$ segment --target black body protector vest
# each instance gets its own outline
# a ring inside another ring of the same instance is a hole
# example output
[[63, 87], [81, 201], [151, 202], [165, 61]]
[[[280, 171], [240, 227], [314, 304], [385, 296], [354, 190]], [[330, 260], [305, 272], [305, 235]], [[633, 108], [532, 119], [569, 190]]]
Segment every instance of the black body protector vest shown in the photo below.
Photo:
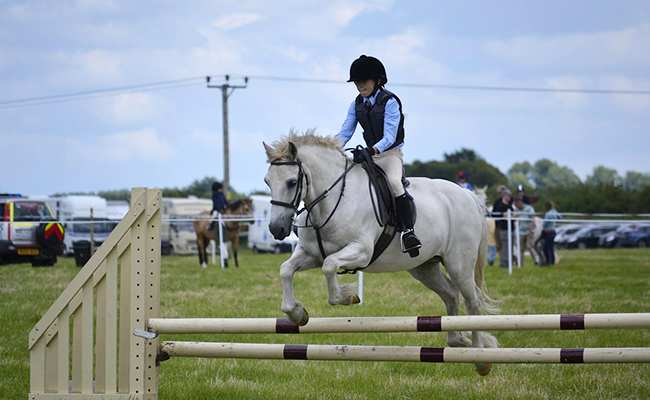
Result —
[[399, 103], [400, 118], [395, 141], [387, 150], [391, 149], [403, 143], [404, 139], [404, 116], [402, 112], [402, 106], [401, 102], [397, 96], [391, 92], [384, 89], [380, 89], [373, 106], [369, 108], [364, 105], [364, 100], [362, 96], [358, 95], [355, 101], [355, 108], [356, 118], [364, 130], [363, 135], [365, 142], [370, 149], [383, 138], [384, 130], [384, 114], [386, 104], [390, 98], [394, 98]]

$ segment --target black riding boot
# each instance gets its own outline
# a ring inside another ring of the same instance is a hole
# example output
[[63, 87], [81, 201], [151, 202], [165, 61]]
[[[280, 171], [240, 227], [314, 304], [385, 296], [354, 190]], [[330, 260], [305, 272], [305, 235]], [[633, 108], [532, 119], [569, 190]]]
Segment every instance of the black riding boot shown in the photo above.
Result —
[[415, 257], [419, 255], [419, 249], [422, 246], [420, 241], [415, 234], [413, 228], [414, 227], [413, 214], [410, 205], [410, 203], [407, 192], [403, 195], [395, 198], [398, 217], [400, 223], [400, 227], [402, 231], [401, 236], [401, 248], [404, 253], [408, 252], [411, 257]]

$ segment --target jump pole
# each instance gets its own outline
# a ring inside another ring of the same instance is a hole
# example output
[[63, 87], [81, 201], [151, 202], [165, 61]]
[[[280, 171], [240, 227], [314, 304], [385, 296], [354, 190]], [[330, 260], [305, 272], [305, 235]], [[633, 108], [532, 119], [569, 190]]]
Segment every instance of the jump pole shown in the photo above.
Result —
[[286, 333], [354, 333], [375, 332], [379, 333], [400, 332], [488, 331], [568, 330], [615, 329], [650, 329], [650, 313], [622, 313], [620, 314], [561, 314], [515, 315], [462, 316], [394, 317], [311, 318], [307, 325], [298, 327], [286, 318], [154, 318], [148, 319], [148, 331], [160, 334], [263, 334]]
[[465, 348], [398, 346], [358, 346], [336, 345], [298, 345], [239, 343], [193, 342], [166, 341], [161, 343], [160, 352], [167, 356], [242, 359], [314, 360], [346, 361], [453, 363], [515, 363], [556, 364], [620, 363], [650, 363], [650, 348], [484, 348]]

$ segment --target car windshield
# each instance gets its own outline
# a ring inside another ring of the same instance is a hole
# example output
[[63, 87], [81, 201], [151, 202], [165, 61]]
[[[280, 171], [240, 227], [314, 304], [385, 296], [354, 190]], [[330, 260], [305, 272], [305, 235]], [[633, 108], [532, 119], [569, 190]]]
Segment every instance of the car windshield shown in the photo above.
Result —
[[[104, 219], [95, 219], [92, 224], [93, 224], [93, 234], [103, 234], [110, 233], [115, 226], [114, 223]], [[77, 233], [90, 233], [91, 229], [91, 223], [80, 223], [77, 221], [90, 221], [90, 218], [75, 218], [74, 220], [76, 223], [70, 225], [71, 231]]]
[[14, 202], [14, 221], [53, 221], [54, 219], [50, 212], [45, 203], [39, 202], [19, 202]]
[[194, 228], [193, 223], [192, 221], [175, 221], [171, 220], [170, 223], [172, 230], [179, 232], [181, 231], [190, 232], [194, 232]]
[[574, 234], [584, 228], [569, 228], [571, 229], [567, 229], [563, 234], [565, 236], [569, 236]]

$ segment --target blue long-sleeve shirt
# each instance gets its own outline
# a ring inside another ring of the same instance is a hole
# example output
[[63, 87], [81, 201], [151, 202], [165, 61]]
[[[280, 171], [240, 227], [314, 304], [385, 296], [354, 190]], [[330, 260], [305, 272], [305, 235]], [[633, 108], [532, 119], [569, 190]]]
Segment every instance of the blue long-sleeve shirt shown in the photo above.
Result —
[[547, 212], [546, 213], [544, 217], [543, 228], [545, 230], [554, 230], [556, 226], [556, 220], [562, 219], [561, 215], [554, 209], [552, 209]]
[[212, 194], [213, 207], [212, 212], [222, 212], [223, 210], [229, 206], [229, 204], [224, 194], [225, 193], [220, 193], [215, 191]]
[[[400, 114], [399, 105], [394, 98], [390, 98], [385, 105], [384, 116], [384, 125], [383, 138], [374, 145], [378, 150], [380, 154], [395, 142], [400, 120]], [[346, 118], [342, 126], [340, 131], [336, 136], [341, 142], [344, 147], [353, 135], [356, 129], [358, 122], [355, 110], [356, 100], [351, 103]], [[374, 105], [379, 91], [378, 89], [374, 95], [368, 98], [364, 98], [364, 104], [366, 100], [370, 100], [370, 104]], [[395, 147], [401, 147], [405, 144], [402, 143]]]

